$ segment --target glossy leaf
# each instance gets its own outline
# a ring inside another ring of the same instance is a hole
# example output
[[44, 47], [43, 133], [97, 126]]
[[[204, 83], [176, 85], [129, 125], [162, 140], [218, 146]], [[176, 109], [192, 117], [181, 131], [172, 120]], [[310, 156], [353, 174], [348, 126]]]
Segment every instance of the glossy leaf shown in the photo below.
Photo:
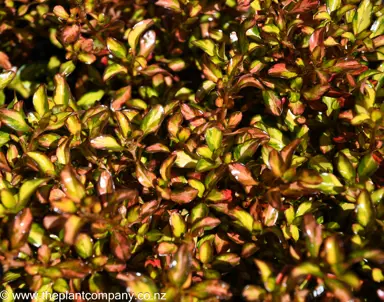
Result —
[[6, 125], [10, 128], [16, 131], [24, 132], [28, 132], [32, 130], [31, 129], [26, 122], [23, 116], [20, 112], [3, 108], [1, 109], [0, 110], [0, 121]]

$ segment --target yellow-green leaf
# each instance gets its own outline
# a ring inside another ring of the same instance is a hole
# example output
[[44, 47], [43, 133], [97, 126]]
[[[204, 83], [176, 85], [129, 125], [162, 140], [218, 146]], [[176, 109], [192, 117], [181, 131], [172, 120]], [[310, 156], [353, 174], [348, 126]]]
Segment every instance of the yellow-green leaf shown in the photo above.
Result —
[[71, 97], [71, 93], [68, 85], [65, 79], [62, 75], [58, 74], [56, 74], [54, 78], [55, 88], [54, 90], [53, 101], [56, 105], [63, 105], [67, 106], [69, 103]]
[[368, 28], [371, 23], [371, 18], [373, 7], [373, 3], [372, 5], [371, 0], [364, 0], [360, 3], [359, 7], [356, 12], [353, 21], [353, 31], [355, 35], [357, 35], [363, 31]]
[[49, 178], [45, 178], [43, 179], [37, 179], [29, 180], [23, 183], [19, 191], [18, 196], [18, 207], [22, 207], [26, 205], [28, 203], [29, 199], [34, 193], [38, 188], [41, 185], [48, 180], [49, 180]]
[[135, 53], [136, 47], [138, 43], [140, 36], [155, 23], [154, 22], [152, 19], [145, 19], [147, 20], [143, 20], [136, 24], [129, 33], [128, 36], [128, 43], [131, 48], [132, 48], [134, 53]]
[[29, 157], [35, 161], [38, 166], [40, 171], [45, 174], [48, 175], [56, 175], [55, 168], [53, 164], [49, 158], [48, 157], [48, 156], [40, 152], [28, 152], [27, 155]]
[[29, 132], [31, 129], [26, 122], [21, 112], [9, 109], [2, 108], [1, 110], [0, 108], [0, 121], [10, 128], [16, 131], [25, 132]]
[[116, 140], [113, 136], [109, 135], [101, 135], [91, 140], [90, 145], [96, 149], [108, 150], [115, 151], [121, 151], [124, 149], [123, 148]]
[[113, 38], [109, 37], [107, 40], [107, 45], [108, 49], [112, 54], [114, 56], [117, 58], [122, 59], [126, 58], [127, 54], [127, 50], [123, 43], [120, 42]]

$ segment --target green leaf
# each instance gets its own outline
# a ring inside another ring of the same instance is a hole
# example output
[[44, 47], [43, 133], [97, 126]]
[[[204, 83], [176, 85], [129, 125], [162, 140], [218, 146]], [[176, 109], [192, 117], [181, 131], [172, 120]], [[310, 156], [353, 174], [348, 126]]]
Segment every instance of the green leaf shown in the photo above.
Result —
[[38, 166], [40, 171], [45, 174], [55, 176], [56, 174], [54, 165], [48, 157], [48, 156], [40, 152], [26, 152], [27, 156], [34, 160]]
[[1, 190], [0, 195], [2, 204], [8, 209], [12, 209], [16, 207], [17, 203], [17, 201], [16, 199], [10, 191], [6, 189], [2, 189], [4, 190]]
[[93, 246], [91, 237], [89, 235], [82, 233], [77, 236], [75, 243], [75, 248], [76, 252], [80, 257], [85, 259], [91, 257], [93, 252]]
[[238, 207], [230, 211], [229, 215], [234, 219], [235, 219], [235, 223], [244, 228], [250, 232], [252, 232], [254, 220], [252, 216], [247, 212]]
[[211, 57], [216, 55], [216, 45], [212, 40], [208, 39], [203, 39], [201, 40], [196, 40], [192, 42], [193, 45], [200, 48], [201, 49]]
[[121, 151], [124, 149], [116, 140], [113, 136], [109, 135], [102, 135], [95, 138], [90, 141], [91, 146], [96, 149], [106, 150], [117, 151]]
[[93, 105], [98, 101], [101, 100], [105, 93], [105, 91], [103, 90], [98, 90], [96, 91], [88, 92], [83, 95], [82, 96], [78, 101], [77, 104], [79, 106], [85, 107], [89, 107]]
[[332, 164], [325, 156], [321, 155], [316, 155], [309, 160], [309, 164], [308, 162], [310, 168], [315, 170], [318, 172], [333, 172], [333, 166]]
[[373, 9], [373, 5], [370, 0], [363, 0], [360, 4], [354, 17], [353, 22], [353, 31], [355, 35], [357, 35], [363, 31], [368, 28], [371, 23], [371, 17]]
[[367, 191], [363, 190], [359, 195], [357, 199], [357, 205], [356, 209], [357, 215], [357, 220], [362, 227], [367, 227], [368, 225], [373, 224], [375, 219], [374, 214], [374, 209], [372, 204], [371, 199]]
[[107, 66], [104, 72], [103, 79], [105, 81], [109, 80], [110, 79], [114, 76], [121, 73], [126, 74], [128, 73], [128, 71], [126, 67], [122, 65], [120, 65], [116, 63], [112, 63]]
[[365, 179], [373, 175], [374, 172], [379, 168], [380, 158], [377, 154], [373, 153], [368, 153], [361, 159], [357, 169], [359, 177], [364, 180]]
[[123, 43], [120, 42], [113, 38], [109, 37], [107, 39], [107, 45], [108, 49], [112, 54], [114, 56], [117, 58], [121, 59], [125, 59], [127, 55], [127, 50]]
[[2, 123], [3, 123], [10, 128], [16, 131], [24, 132], [28, 132], [32, 130], [31, 129], [26, 122], [21, 112], [13, 110], [3, 108], [1, 109], [0, 110], [0, 119]]
[[223, 134], [222, 133], [218, 128], [214, 127], [207, 129], [205, 136], [207, 144], [212, 151], [214, 151], [220, 148], [222, 141]]
[[180, 237], [186, 232], [187, 228], [184, 218], [179, 214], [175, 212], [174, 212], [170, 215], [169, 222], [169, 223], [172, 229], [172, 231], [175, 237], [179, 238]]
[[280, 116], [282, 112], [282, 102], [278, 95], [272, 90], [264, 90], [262, 93], [264, 102], [267, 108], [273, 115]]
[[10, 142], [10, 135], [8, 133], [1, 131], [0, 132], [0, 147], [1, 147], [7, 143], [9, 140]]
[[10, 84], [16, 75], [16, 73], [12, 71], [7, 71], [5, 72], [0, 74], [0, 90], [2, 90], [8, 86], [8, 84]]
[[350, 181], [354, 180], [356, 176], [356, 172], [355, 169], [352, 164], [346, 156], [341, 152], [339, 152], [339, 154], [337, 158], [337, 168], [340, 174], [345, 179], [349, 181]]
[[197, 180], [193, 179], [189, 179], [188, 182], [189, 185], [193, 188], [198, 190], [198, 197], [202, 198], [205, 190], [204, 184], [201, 182]]
[[330, 173], [322, 173], [321, 176], [323, 181], [318, 187], [323, 193], [328, 194], [338, 194], [344, 190], [343, 186], [336, 176]]
[[35, 179], [24, 182], [20, 188], [18, 195], [18, 202], [17, 206], [20, 207], [24, 207], [28, 202], [30, 198], [41, 185], [46, 182], [50, 178], [46, 178], [42, 179]]
[[40, 116], [41, 118], [47, 111], [48, 113], [49, 107], [48, 102], [47, 93], [45, 85], [40, 85], [36, 91], [33, 96], [33, 104], [36, 111]]
[[154, 132], [159, 128], [164, 117], [164, 108], [160, 105], [155, 105], [147, 114], [143, 119], [140, 127], [143, 132], [144, 136], [150, 133]]
[[335, 11], [339, 9], [341, 5], [342, 1], [340, 0], [326, 0], [326, 4], [328, 13], [330, 14]]
[[63, 105], [67, 106], [69, 103], [71, 97], [71, 93], [68, 85], [65, 79], [62, 75], [58, 74], [56, 74], [54, 78], [55, 88], [54, 90], [53, 101], [56, 105]]
[[151, 19], [147, 19], [142, 21], [141, 21], [135, 25], [129, 33], [128, 36], [128, 43], [131, 48], [132, 48], [134, 53], [135, 53], [138, 42], [141, 35], [154, 24], [154, 21]]

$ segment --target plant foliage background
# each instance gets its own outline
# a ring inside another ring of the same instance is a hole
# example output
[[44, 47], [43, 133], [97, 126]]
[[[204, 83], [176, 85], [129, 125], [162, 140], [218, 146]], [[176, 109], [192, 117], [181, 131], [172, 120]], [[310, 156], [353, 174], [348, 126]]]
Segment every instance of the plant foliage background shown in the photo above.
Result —
[[0, 105], [0, 199], [0, 259], [2, 266], [2, 287], [10, 293], [27, 290], [42, 292], [121, 292], [128, 288], [134, 292], [165, 292], [168, 301], [334, 301], [373, 301], [384, 299], [383, 275], [384, 253], [383, 158], [384, 8], [380, 0], [288, 0], [284, 1], [258, 0], [197, 1], [189, 0], [128, 1], [108, 0], [44, 1], [6, 0], [0, 4]]

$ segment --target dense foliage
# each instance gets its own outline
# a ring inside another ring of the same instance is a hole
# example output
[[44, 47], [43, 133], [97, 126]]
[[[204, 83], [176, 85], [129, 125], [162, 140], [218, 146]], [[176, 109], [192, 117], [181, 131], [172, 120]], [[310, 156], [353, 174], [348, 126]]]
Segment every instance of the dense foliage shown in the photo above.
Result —
[[4, 0], [0, 6], [0, 200], [0, 259], [2, 266], [2, 287], [10, 293], [26, 289], [35, 292], [123, 292], [127, 288], [134, 292], [165, 292], [167, 301], [331, 301], [375, 301], [384, 298], [384, 231], [383, 115], [384, 79], [384, 7], [380, 1], [368, 0], [229, 0], [225, 1], [167, 0], [131, 0], [20, 1]]

